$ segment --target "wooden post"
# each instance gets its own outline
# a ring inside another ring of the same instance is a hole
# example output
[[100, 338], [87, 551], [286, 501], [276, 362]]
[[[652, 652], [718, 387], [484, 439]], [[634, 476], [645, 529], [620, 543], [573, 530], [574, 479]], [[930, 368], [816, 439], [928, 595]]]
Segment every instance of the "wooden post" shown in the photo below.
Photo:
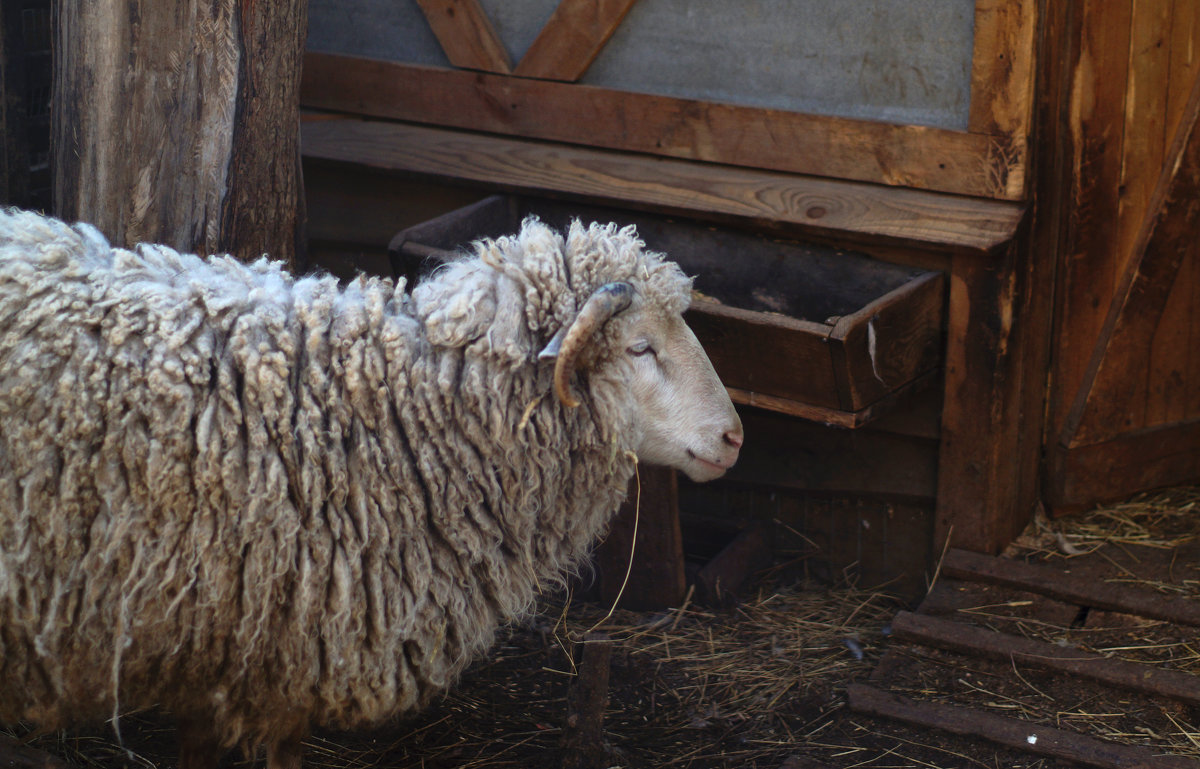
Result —
[[53, 157], [56, 213], [64, 219], [90, 221], [115, 243], [162, 242], [181, 250], [204, 253], [229, 252], [246, 259], [266, 253], [295, 265], [303, 262], [298, 106], [301, 57], [307, 25], [307, 0], [283, 0], [271, 3], [230, 0], [147, 3], [98, 0], [87, 3], [57, 3], [55, 25], [55, 91], [53, 107]]
[[609, 765], [609, 757], [603, 742], [603, 716], [608, 703], [610, 663], [613, 642], [604, 632], [593, 632], [585, 636], [578, 678], [568, 693], [568, 713], [562, 740], [563, 754], [562, 769], [598, 769]]
[[[620, 596], [620, 607], [637, 611], [656, 610], [680, 605], [684, 597], [686, 586], [683, 550], [678, 508], [678, 489], [675, 471], [667, 468], [640, 465], [638, 469], [640, 481], [640, 510], [638, 504], [638, 477], [631, 483], [629, 495], [613, 523], [612, 530], [596, 554], [601, 600], [609, 605]], [[636, 548], [633, 543], [636, 530]]]

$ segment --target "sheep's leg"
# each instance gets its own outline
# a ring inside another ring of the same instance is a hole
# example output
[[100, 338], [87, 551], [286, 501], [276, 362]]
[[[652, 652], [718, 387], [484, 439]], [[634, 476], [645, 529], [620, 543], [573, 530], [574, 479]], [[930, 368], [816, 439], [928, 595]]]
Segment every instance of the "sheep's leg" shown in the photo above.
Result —
[[180, 717], [177, 724], [180, 746], [179, 769], [216, 769], [224, 753], [207, 720], [185, 717]]
[[269, 746], [267, 752], [267, 769], [301, 769], [303, 749], [302, 743], [305, 734], [296, 734], [290, 737], [285, 738]]

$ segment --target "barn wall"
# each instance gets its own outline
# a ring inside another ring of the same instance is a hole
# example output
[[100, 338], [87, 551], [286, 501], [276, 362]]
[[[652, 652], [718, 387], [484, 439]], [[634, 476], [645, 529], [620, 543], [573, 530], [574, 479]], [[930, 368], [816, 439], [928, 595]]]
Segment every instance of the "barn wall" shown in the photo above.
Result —
[[[692, 0], [638, 0], [580, 82], [622, 90], [809, 113], [965, 130], [969, 115], [975, 0], [856, 0], [853, 13], [827, 0], [745, 0], [735, 3], [697, 3]], [[373, 57], [443, 67], [450, 64], [415, 0], [313, 0], [308, 50]], [[480, 1], [512, 63], [519, 61], [557, 5], [556, 0]]]
[[[1185, 254], [1153, 332], [1137, 342], [1149, 351], [1126, 369], [1118, 388], [1094, 388], [1087, 374], [1104, 342], [1103, 329], [1132, 257], [1177, 128], [1200, 67], [1200, 6], [1190, 0], [1108, 0], [1048, 5], [1052, 35], [1047, 47], [1067, 52], [1051, 62], [1061, 88], [1061, 127], [1049, 126], [1042, 151], [1057, 151], [1060, 168], [1043, 168], [1043, 177], [1051, 180], [1039, 193], [1039, 208], [1055, 215], [1054, 232], [1040, 247], [1057, 249], [1056, 310], [1049, 389], [1048, 449], [1051, 455], [1050, 502], [1065, 509], [1094, 503], [1082, 488], [1090, 484], [1072, 468], [1068, 456], [1105, 441], [1117, 441], [1108, 449], [1090, 449], [1110, 470], [1090, 461], [1088, 472], [1120, 477], [1126, 459], [1137, 460], [1142, 451], [1123, 448], [1124, 439], [1191, 424], [1200, 419], [1200, 266], [1195, 246]], [[1143, 486], [1174, 482], [1200, 470], [1194, 461], [1176, 457], [1170, 473], [1131, 468], [1127, 480], [1096, 489], [1099, 497], [1131, 493]], [[1106, 401], [1105, 414], [1118, 416], [1090, 425], [1083, 405], [1089, 401]]]

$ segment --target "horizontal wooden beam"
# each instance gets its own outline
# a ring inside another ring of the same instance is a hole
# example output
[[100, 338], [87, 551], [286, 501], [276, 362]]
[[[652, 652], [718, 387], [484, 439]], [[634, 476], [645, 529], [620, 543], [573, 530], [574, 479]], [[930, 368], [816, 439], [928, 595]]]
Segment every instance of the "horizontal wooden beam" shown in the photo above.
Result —
[[1012, 240], [1024, 211], [1019, 204], [797, 176], [758, 170], [711, 165], [399, 123], [343, 118], [307, 119], [302, 127], [302, 153], [308, 158], [360, 164], [369, 167], [483, 185], [493, 189], [573, 196], [594, 202], [687, 215], [703, 219], [747, 222], [789, 233], [954, 252], [958, 251], [989, 252]]
[[997, 715], [987, 711], [941, 703], [920, 701], [862, 684], [851, 684], [847, 688], [850, 709], [857, 712], [986, 740], [1025, 753], [1074, 761], [1086, 766], [1107, 769], [1195, 769], [1195, 760], [1186, 757], [1158, 755], [1149, 748], [1115, 743], [1043, 724]]
[[1076, 648], [998, 632], [945, 619], [902, 611], [892, 621], [893, 634], [899, 640], [951, 651], [1017, 663], [1026, 666], [1085, 678], [1105, 684], [1156, 696], [1164, 696], [1195, 705], [1200, 705], [1200, 678], [1181, 671], [1109, 657]]
[[501, 76], [310, 51], [305, 57], [301, 102], [307, 107], [670, 157], [1014, 201], [1024, 196], [1026, 151], [1023, 142], [1002, 136], [740, 106], [550, 81]]
[[1055, 514], [1085, 509], [1099, 503], [1123, 499], [1138, 491], [1192, 482], [1200, 479], [1200, 420], [1191, 420], [1129, 432], [1106, 441], [1080, 446], [1053, 446], [1048, 450], [1049, 468], [1046, 485], [1046, 503]]
[[945, 554], [940, 572], [948, 577], [1002, 586], [1034, 593], [1084, 607], [1130, 614], [1151, 619], [1200, 627], [1200, 603], [1187, 598], [1166, 596], [1147, 589], [1096, 582], [1094, 579], [1077, 577], [1062, 569], [997, 558], [952, 548]]

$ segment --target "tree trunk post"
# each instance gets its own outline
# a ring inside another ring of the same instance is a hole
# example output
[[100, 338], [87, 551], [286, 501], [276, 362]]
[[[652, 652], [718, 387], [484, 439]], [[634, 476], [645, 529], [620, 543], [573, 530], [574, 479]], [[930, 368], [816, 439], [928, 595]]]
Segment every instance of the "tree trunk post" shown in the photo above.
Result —
[[303, 263], [302, 213], [298, 114], [300, 70], [307, 20], [307, 0], [284, 0], [268, 3], [251, 0], [182, 0], [170, 3], [145, 3], [134, 0], [93, 0], [87, 3], [56, 3], [53, 126], [53, 163], [56, 213], [64, 219], [89, 221], [117, 245], [161, 242], [183, 251], [207, 253], [228, 252], [247, 260], [267, 253], [294, 266]]

